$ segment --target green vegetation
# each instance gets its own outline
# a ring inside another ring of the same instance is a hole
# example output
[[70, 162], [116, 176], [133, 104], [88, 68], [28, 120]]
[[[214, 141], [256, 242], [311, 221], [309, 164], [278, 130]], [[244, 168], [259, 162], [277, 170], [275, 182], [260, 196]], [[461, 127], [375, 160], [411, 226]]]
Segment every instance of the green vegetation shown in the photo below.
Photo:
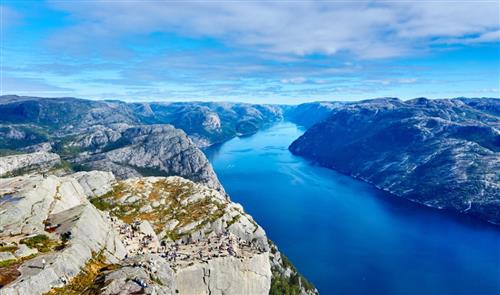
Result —
[[52, 171], [61, 169], [69, 171], [73, 170], [73, 167], [71, 163], [65, 160], [61, 160], [60, 163], [57, 164], [52, 167], [51, 170]]
[[110, 211], [115, 206], [104, 197], [96, 197], [94, 198], [93, 198], [89, 201], [98, 209], [104, 211]]
[[143, 176], [160, 176], [167, 177], [172, 176], [175, 174], [169, 173], [168, 173], [157, 168], [151, 167], [140, 167], [132, 165], [127, 165], [131, 168], [135, 170], [141, 174]]
[[21, 240], [20, 243], [26, 245], [31, 248], [36, 248], [38, 251], [43, 253], [51, 251], [57, 248], [62, 245], [62, 243], [56, 240], [52, 240], [47, 236], [43, 234], [40, 234], [35, 236]]
[[227, 221], [227, 225], [228, 227], [237, 222], [241, 217], [241, 215], [237, 214], [239, 215], [235, 215], [228, 223]]
[[74, 136], [68, 136], [64, 137], [58, 138], [52, 143], [53, 151], [61, 155], [63, 154], [67, 154], [64, 152], [66, 148], [67, 149], [68, 149], [67, 145], [77, 138]]
[[[5, 150], [14, 150], [31, 145], [37, 144], [49, 140], [49, 134], [43, 129], [39, 127], [31, 125], [16, 125], [11, 127], [1, 126], [0, 129], [0, 149]], [[7, 135], [12, 129], [18, 132], [24, 136], [19, 138], [15, 138], [7, 136]]]
[[13, 259], [1, 262], [0, 263], [0, 288], [15, 280], [15, 279], [21, 275], [21, 274], [18, 270], [19, 266], [26, 261], [31, 259], [37, 255], [38, 254], [34, 254], [20, 259]]
[[18, 248], [17, 246], [0, 246], [0, 252], [11, 252], [11, 253], [15, 252]]
[[22, 154], [23, 152], [12, 149], [10, 149], [0, 148], [0, 157], [7, 156], [11, 155]]
[[271, 283], [271, 286], [269, 294], [272, 295], [298, 295], [300, 294], [300, 290], [299, 285], [293, 285], [290, 280], [287, 279], [278, 272], [273, 271]]
[[307, 291], [313, 292], [315, 288], [310, 282], [299, 273], [287, 257], [281, 253], [282, 264], [283, 268], [292, 270], [290, 277], [286, 277], [276, 269], [273, 269], [272, 274], [272, 279], [271, 284], [270, 295], [296, 295], [300, 294], [300, 285]]
[[101, 250], [101, 252], [97, 254], [94, 253], [92, 258], [88, 261], [82, 270], [78, 275], [71, 279], [69, 283], [62, 287], [58, 288], [54, 288], [50, 291], [43, 295], [65, 295], [96, 294], [100, 287], [95, 283], [96, 278], [104, 271], [107, 270], [115, 269], [119, 266], [115, 265], [106, 264], [106, 260]]
[[[186, 234], [202, 229], [205, 225], [218, 219], [224, 215], [227, 204], [220, 202], [213, 196], [208, 196], [195, 201], [185, 202], [186, 199], [196, 193], [193, 183], [181, 181], [170, 181], [160, 180], [153, 183], [152, 190], [148, 193], [144, 193], [144, 188], [145, 184], [143, 180], [139, 180], [132, 183], [121, 182], [114, 186], [112, 191], [102, 196], [94, 198], [90, 200], [93, 205], [100, 210], [109, 211], [112, 215], [117, 217], [127, 223], [131, 223], [137, 220], [146, 220], [150, 222], [157, 233], [161, 232], [164, 228], [166, 223], [172, 220], [178, 220], [176, 228], [166, 234], [169, 239], [176, 240]], [[175, 230], [191, 223], [198, 222], [197, 226], [188, 232], [180, 233]], [[138, 197], [137, 201], [131, 203], [119, 201], [126, 195]], [[150, 210], [141, 212], [141, 208], [155, 202], [159, 202], [163, 200], [160, 204]], [[232, 221], [237, 222], [238, 217]]]
[[5, 260], [0, 262], [0, 268], [9, 266], [17, 262], [17, 260], [15, 259], [11, 259], [9, 260]]
[[108, 144], [102, 148], [102, 152], [107, 152], [116, 149], [121, 148], [130, 144], [131, 144], [131, 141], [129, 139], [122, 137], [115, 141]]

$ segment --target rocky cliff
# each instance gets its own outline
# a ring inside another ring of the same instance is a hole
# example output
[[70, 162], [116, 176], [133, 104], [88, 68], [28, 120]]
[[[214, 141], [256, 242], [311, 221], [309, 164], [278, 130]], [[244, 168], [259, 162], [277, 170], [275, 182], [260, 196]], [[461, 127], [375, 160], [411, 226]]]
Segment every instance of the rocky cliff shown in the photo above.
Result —
[[336, 110], [325, 120], [309, 128], [305, 134], [291, 144], [290, 151], [295, 154], [303, 156], [320, 164], [364, 180], [394, 194], [431, 207], [452, 210], [473, 215], [493, 223], [500, 223], [500, 138], [498, 110], [500, 109], [500, 99], [468, 99], [434, 100], [420, 98], [408, 101], [401, 101], [397, 99], [380, 99], [350, 104]]
[[[55, 136], [60, 137], [82, 133], [97, 126], [109, 127], [116, 124], [136, 125], [169, 124], [185, 131], [197, 147], [204, 147], [217, 143], [221, 143], [237, 136], [251, 134], [268, 124], [282, 119], [282, 109], [278, 106], [237, 103], [193, 102], [165, 103], [127, 103], [116, 100], [100, 101], [95, 101], [73, 98], [46, 98], [9, 95], [0, 97], [0, 136], [0, 148], [14, 149], [36, 143], [46, 141]], [[106, 134], [106, 130], [102, 131], [95, 140], [113, 134]]]
[[221, 143], [236, 136], [246, 135], [254, 133], [264, 126], [282, 119], [282, 110], [279, 106], [248, 104], [244, 103], [210, 102], [178, 102], [174, 103], [152, 103], [132, 104], [131, 106], [142, 122], [150, 124], [153, 123], [171, 124], [178, 128], [184, 130], [198, 147], [206, 147], [217, 143]]
[[294, 106], [289, 106], [283, 107], [284, 111], [284, 115], [285, 119], [292, 122], [304, 127], [308, 128], [315, 124], [324, 120], [330, 116], [332, 112], [343, 107], [349, 103], [337, 102], [326, 102], [317, 102], [305, 103]]
[[112, 171], [117, 177], [122, 179], [144, 175], [178, 175], [220, 190], [223, 190], [210, 164], [203, 153], [194, 145], [184, 132], [169, 125], [148, 125], [132, 126], [120, 125], [119, 128], [112, 129], [108, 127], [99, 126], [72, 139], [65, 146], [71, 148], [77, 148], [78, 152], [70, 161], [75, 164], [81, 169], [90, 170], [94, 169], [108, 171]]
[[238, 294], [266, 294], [287, 288], [306, 294], [316, 294], [315, 290], [281, 255], [275, 246], [269, 242], [264, 231], [241, 206], [230, 201], [223, 192], [180, 177], [140, 177], [117, 181], [111, 172], [91, 171], [58, 176], [49, 173], [42, 175], [33, 174], [0, 179], [0, 294]]
[[30, 171], [35, 171], [40, 172], [55, 166], [56, 165], [61, 163], [60, 157], [57, 154], [45, 152], [34, 152], [36, 153], [22, 154], [13, 155], [2, 157], [0, 157], [0, 177], [5, 176], [12, 176], [18, 174], [23, 174]]
[[[282, 119], [281, 107], [235, 103], [203, 103], [199, 102], [181, 103], [127, 103], [119, 101], [94, 101], [71, 98], [49, 98], [11, 96], [0, 96], [0, 155], [24, 152], [44, 151], [59, 154], [68, 169], [79, 170], [98, 170], [111, 171], [120, 179], [132, 177], [154, 175], [178, 175], [220, 190], [223, 190], [212, 168], [204, 155], [198, 148], [226, 141], [232, 137], [253, 133], [267, 124]], [[169, 123], [184, 131], [174, 128]]]

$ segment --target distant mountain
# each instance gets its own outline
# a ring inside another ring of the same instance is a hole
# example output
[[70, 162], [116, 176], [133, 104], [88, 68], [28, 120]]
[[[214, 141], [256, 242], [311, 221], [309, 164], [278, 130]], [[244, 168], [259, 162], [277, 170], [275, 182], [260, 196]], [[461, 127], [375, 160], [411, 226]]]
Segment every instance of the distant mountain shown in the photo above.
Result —
[[147, 124], [171, 124], [185, 131], [195, 143], [198, 147], [205, 147], [217, 143], [221, 143], [236, 136], [252, 134], [256, 132], [264, 126], [282, 119], [282, 111], [279, 106], [265, 105], [259, 105], [242, 103], [190, 102], [177, 102], [173, 103], [152, 103], [130, 104], [131, 108], [142, 123]]
[[223, 189], [205, 155], [196, 147], [203, 147], [226, 141], [236, 136], [254, 133], [267, 124], [282, 119], [281, 107], [238, 103], [205, 103], [201, 102], [165, 103], [127, 103], [115, 100], [96, 101], [73, 98], [46, 98], [9, 95], [0, 97], [0, 154], [13, 154], [21, 150], [33, 152], [41, 151], [57, 153], [67, 163], [77, 170], [89, 170], [98, 169], [112, 172], [119, 178], [123, 179], [134, 176], [161, 175], [167, 176], [178, 175], [204, 184], [212, 188]]
[[185, 131], [198, 147], [204, 147], [217, 143], [221, 143], [236, 136], [252, 134], [267, 124], [283, 119], [280, 106], [246, 104], [242, 103], [189, 102], [169, 103], [126, 103], [118, 100], [96, 101], [73, 98], [46, 98], [9, 95], [0, 97], [0, 133], [7, 142], [2, 143], [0, 138], [0, 148], [13, 148], [26, 145], [35, 142], [42, 142], [47, 139], [47, 135], [41, 128], [57, 135], [63, 135], [71, 133], [80, 133], [83, 129], [97, 125], [125, 124], [132, 125], [170, 124]]
[[407, 101], [396, 99], [378, 99], [349, 104], [333, 110], [328, 118], [309, 128], [305, 134], [292, 143], [289, 148], [292, 153], [305, 157], [325, 166], [367, 181], [398, 196], [432, 207], [457, 211], [473, 215], [493, 223], [500, 224], [500, 118], [500, 99], [470, 99], [466, 98], [435, 100], [419, 98]]
[[0, 246], [0, 294], [97, 294], [140, 293], [144, 291], [157, 294], [319, 294], [316, 290], [266, 236], [265, 232], [239, 204], [232, 203], [200, 147], [227, 140], [235, 136], [253, 133], [272, 121], [281, 119], [280, 107], [226, 103], [130, 104], [118, 101], [93, 101], [70, 98], [48, 98], [1, 96], [0, 101]]
[[285, 119], [292, 122], [307, 128], [319, 122], [324, 120], [330, 116], [333, 111], [346, 105], [348, 103], [338, 102], [312, 102], [310, 103], [306, 103], [300, 104], [296, 106], [290, 106], [284, 107], [284, 115]]

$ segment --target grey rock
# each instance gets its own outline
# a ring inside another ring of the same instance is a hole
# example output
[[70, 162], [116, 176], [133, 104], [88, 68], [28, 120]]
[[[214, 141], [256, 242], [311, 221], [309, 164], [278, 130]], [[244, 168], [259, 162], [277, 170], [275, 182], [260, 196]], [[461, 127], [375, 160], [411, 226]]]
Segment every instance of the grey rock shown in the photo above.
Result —
[[22, 154], [0, 157], [0, 176], [4, 176], [10, 174], [15, 174], [21, 171], [26, 171], [26, 172], [35, 170], [40, 171], [45, 170], [61, 162], [59, 155], [53, 153], [41, 152], [35, 152], [37, 153]]
[[12, 260], [16, 260], [16, 257], [10, 252], [0, 252], [0, 262], [2, 262]]
[[38, 250], [35, 248], [30, 248], [27, 246], [23, 244], [21, 244], [17, 247], [19, 248], [14, 252], [14, 255], [18, 258], [22, 258], [30, 256], [38, 253]]
[[408, 101], [401, 101], [397, 99], [380, 99], [351, 104], [336, 110], [328, 119], [313, 126], [290, 146], [290, 150], [295, 154], [303, 156], [323, 165], [364, 180], [396, 195], [435, 208], [451, 210], [472, 215], [493, 223], [500, 223], [500, 144], [500, 121], [497, 115], [500, 108], [500, 99], [473, 99], [431, 100], [420, 98]]
[[[112, 171], [117, 177], [122, 178], [144, 174], [165, 175], [178, 175], [206, 185], [212, 188], [223, 190], [210, 164], [203, 153], [197, 148], [193, 144], [181, 130], [176, 129], [169, 125], [149, 125], [128, 128], [122, 133], [121, 140], [122, 146], [103, 153], [99, 153], [86, 160], [85, 164], [94, 169], [104, 169], [107, 171]], [[122, 167], [136, 172], [121, 172]]]
[[269, 294], [271, 278], [271, 268], [269, 262], [269, 254], [265, 251], [264, 253], [255, 255], [248, 259], [240, 259], [232, 257], [223, 257], [210, 260], [206, 263], [199, 263], [176, 271], [175, 276], [176, 285], [180, 294], [212, 294], [216, 295], [229, 294]]
[[111, 172], [95, 171], [91, 171], [89, 172], [78, 172], [71, 175], [72, 178], [76, 179], [84, 191], [86, 196], [93, 197], [100, 196], [112, 190], [112, 184], [116, 181], [114, 176]]

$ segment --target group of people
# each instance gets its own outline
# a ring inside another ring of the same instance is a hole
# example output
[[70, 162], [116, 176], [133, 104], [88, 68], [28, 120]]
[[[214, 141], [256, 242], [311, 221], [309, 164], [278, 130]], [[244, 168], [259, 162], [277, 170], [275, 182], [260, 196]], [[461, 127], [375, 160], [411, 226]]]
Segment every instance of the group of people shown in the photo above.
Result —
[[159, 242], [156, 236], [144, 233], [140, 231], [140, 222], [131, 224], [113, 222], [118, 231], [127, 250], [131, 255], [154, 254], [159, 254], [171, 264], [173, 268], [183, 265], [188, 265], [195, 261], [207, 262], [213, 258], [230, 256], [241, 259], [245, 256], [245, 252], [261, 252], [264, 251], [252, 243], [241, 238], [231, 233], [226, 230], [219, 233], [212, 233], [202, 239], [196, 240], [185, 239], [177, 241], [165, 241]]
[[153, 237], [153, 235], [144, 233], [139, 230], [139, 225], [135, 224], [131, 225], [123, 223], [118, 226], [118, 231], [125, 246], [128, 252], [132, 254], [137, 254], [154, 253], [158, 251], [159, 247], [159, 243], [156, 237]]

